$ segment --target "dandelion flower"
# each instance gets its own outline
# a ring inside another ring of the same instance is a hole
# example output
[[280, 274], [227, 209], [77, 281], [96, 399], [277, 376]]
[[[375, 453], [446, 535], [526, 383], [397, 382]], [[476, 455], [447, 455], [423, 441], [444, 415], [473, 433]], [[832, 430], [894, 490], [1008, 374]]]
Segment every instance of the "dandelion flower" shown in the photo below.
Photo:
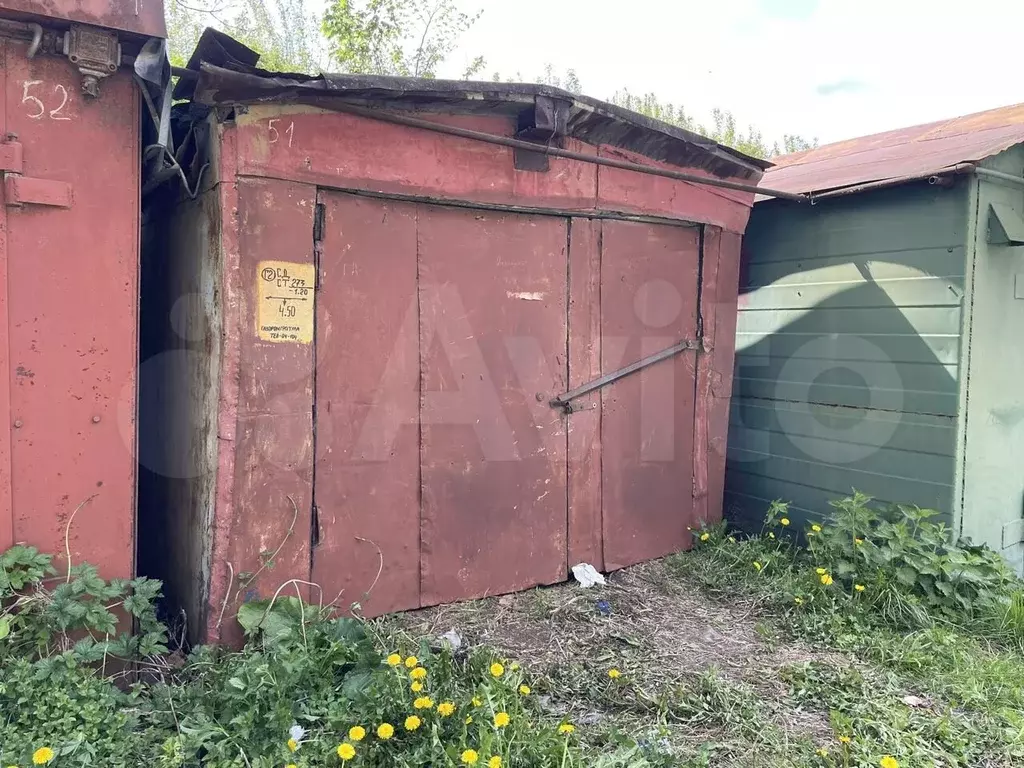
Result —
[[422, 696], [424, 697], [419, 697], [414, 701], [413, 705], [415, 709], [431, 709], [433, 706], [433, 702], [431, 698], [426, 696]]
[[473, 716], [467, 716], [465, 719], [465, 724], [467, 725], [472, 724], [473, 720]]
[[699, 537], [701, 542], [705, 542], [709, 540], [710, 536], [708, 533], [704, 533]]
[[520, 685], [519, 689], [519, 693], [524, 696], [527, 696], [531, 694], [531, 690], [530, 687], [524, 684], [525, 685]]
[[757, 561], [753, 561], [753, 567], [759, 572], [761, 571], [763, 567], [761, 563]]
[[494, 717], [494, 723], [495, 727], [499, 728], [506, 727], [510, 722], [510, 718], [507, 712], [497, 712]]
[[816, 533], [820, 533], [822, 531], [822, 527], [821, 526], [817, 524], [813, 524], [811, 527], [812, 531]]
[[816, 568], [816, 573], [819, 575], [823, 575], [827, 572], [825, 568], [819, 567], [820, 568]]
[[820, 576], [820, 580], [823, 585], [830, 586], [833, 582], [833, 578], [827, 573]]
[[613, 669], [609, 669], [607, 673], [609, 678], [613, 679], [617, 679], [621, 676], [621, 672], [615, 668], [611, 668]]
[[774, 533], [770, 532], [768, 534], [768, 538], [773, 540], [776, 538]]
[[402, 664], [402, 659], [400, 655], [396, 653], [392, 653], [387, 657], [386, 662], [389, 666], [395, 667]]
[[838, 737], [838, 741], [843, 744], [848, 744], [851, 742], [851, 738], [849, 736], [845, 735], [841, 735]]
[[520, 665], [518, 663], [514, 662], [510, 665], [510, 669], [514, 672], [514, 671], [518, 671], [520, 669]]
[[571, 734], [575, 731], [575, 727], [569, 723], [564, 723], [559, 726], [558, 730], [560, 734], [564, 734], [566, 735]]
[[413, 681], [410, 686], [411, 691], [417, 693], [423, 691], [423, 684], [418, 681]]
[[295, 752], [299, 748], [299, 744], [297, 740], [293, 738], [289, 738], [287, 741], [287, 746], [290, 752]]
[[735, 537], [729, 535], [728, 540], [731, 543], [736, 543], [736, 541]]
[[899, 768], [899, 764], [897, 760], [890, 755], [886, 755], [881, 759], [880, 764], [881, 768]]
[[339, 757], [343, 761], [347, 761], [355, 757], [356, 751], [352, 745], [346, 742], [344, 742], [338, 746], [336, 751]]
[[488, 768], [501, 768], [502, 764], [502, 760], [500, 756], [494, 756], [489, 759], [487, 764]]
[[32, 761], [34, 765], [43, 765], [52, 761], [55, 755], [54, 751], [49, 747], [41, 747], [33, 752]]
[[285, 768], [298, 768], [298, 766], [297, 765], [293, 763], [290, 763], [286, 765]]
[[438, 705], [437, 710], [438, 714], [443, 717], [447, 717], [451, 715], [455, 712], [456, 708], [455, 704], [450, 701], [445, 701]]
[[479, 756], [476, 750], [468, 749], [462, 752], [461, 757], [462, 762], [467, 765], [473, 765], [478, 762]]
[[817, 755], [821, 757], [827, 757], [829, 751], [825, 748], [819, 748], [816, 752]]
[[854, 543], [857, 545], [861, 545], [865, 542], [863, 538], [854, 538]]
[[420, 666], [413, 669], [410, 673], [411, 678], [415, 680], [420, 680], [424, 679], [427, 675], [427, 670], [423, 667]]
[[366, 737], [366, 729], [359, 725], [351, 727], [348, 733], [349, 740], [355, 742], [360, 742]]
[[779, 521], [781, 525], [785, 527], [790, 525], [790, 521], [787, 517], [783, 517]]
[[795, 604], [800, 605], [802, 605], [804, 602], [803, 598], [797, 595], [794, 599]]
[[855, 584], [854, 588], [857, 592], [861, 592], [865, 591], [866, 587], [864, 585], [860, 584]]
[[482, 700], [478, 697], [473, 697], [471, 701], [472, 705], [476, 707], [480, 707], [482, 704]]
[[504, 669], [503, 665], [497, 662], [493, 662], [489, 669], [491, 675], [496, 678], [500, 678], [504, 673]]
[[412, 716], [407, 717], [404, 723], [404, 726], [407, 731], [414, 731], [418, 729], [421, 725], [421, 719], [414, 715], [410, 715]]
[[378, 726], [376, 732], [379, 739], [384, 740], [390, 739], [394, 734], [394, 727], [389, 723], [385, 722]]
[[417, 667], [419, 663], [418, 659], [414, 656], [409, 656], [404, 662], [406, 667], [410, 669]]

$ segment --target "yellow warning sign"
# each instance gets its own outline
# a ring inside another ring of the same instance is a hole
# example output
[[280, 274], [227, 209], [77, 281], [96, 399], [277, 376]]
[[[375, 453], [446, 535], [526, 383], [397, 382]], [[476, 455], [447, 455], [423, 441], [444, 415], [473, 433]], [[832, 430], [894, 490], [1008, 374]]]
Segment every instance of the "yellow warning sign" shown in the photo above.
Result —
[[276, 261], [261, 261], [258, 266], [256, 291], [257, 317], [257, 334], [261, 340], [275, 342], [312, 343], [315, 317], [314, 289], [315, 285], [315, 272], [313, 264]]

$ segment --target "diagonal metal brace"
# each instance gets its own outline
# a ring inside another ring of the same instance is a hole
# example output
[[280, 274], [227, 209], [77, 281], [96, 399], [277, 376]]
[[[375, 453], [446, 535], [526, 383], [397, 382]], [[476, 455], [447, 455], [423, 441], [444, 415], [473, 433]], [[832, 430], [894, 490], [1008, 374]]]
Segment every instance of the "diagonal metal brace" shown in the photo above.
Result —
[[624, 367], [600, 377], [554, 398], [549, 401], [550, 407], [561, 407], [571, 411], [571, 401], [614, 382], [653, 364], [674, 356], [684, 351], [702, 348], [699, 340], [684, 340], [670, 347], [655, 353]]

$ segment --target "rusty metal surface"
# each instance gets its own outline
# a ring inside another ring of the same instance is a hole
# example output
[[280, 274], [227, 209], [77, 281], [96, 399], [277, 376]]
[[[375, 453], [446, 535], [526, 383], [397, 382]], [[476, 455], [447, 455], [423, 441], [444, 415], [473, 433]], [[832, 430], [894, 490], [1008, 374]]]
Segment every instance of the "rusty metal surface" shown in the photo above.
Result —
[[357, 600], [368, 615], [420, 607], [419, 366], [419, 327], [417, 291], [417, 205], [324, 192], [325, 215], [317, 314], [317, 454], [315, 493], [319, 518], [318, 543], [313, 553], [312, 581], [320, 585], [329, 599], [341, 594], [339, 605], [346, 607]]
[[546, 402], [567, 384], [566, 287], [567, 225], [566, 219], [422, 206], [419, 217], [422, 396], [421, 480], [422, 484], [421, 563], [422, 603], [428, 604], [504, 592], [563, 580], [566, 575], [567, 502], [565, 477], [566, 445], [563, 417]]
[[921, 178], [954, 170], [959, 163], [977, 162], [1024, 141], [1024, 103], [965, 116], [843, 141], [772, 159], [775, 164], [764, 176], [765, 185], [791, 192], [810, 193], [881, 182]]
[[[138, 220], [138, 103], [132, 80], [126, 72], [109, 77], [102, 99], [88, 102], [79, 94], [79, 74], [66, 60], [50, 57], [25, 58], [26, 42], [8, 40], [3, 71], [6, 120], [0, 135], [16, 134], [23, 153], [22, 177], [8, 177], [5, 195], [21, 190], [21, 204], [7, 196], [4, 207], [7, 232], [7, 362], [11, 407], [2, 414], [14, 428], [11, 435], [11, 484], [14, 541], [25, 541], [47, 552], [64, 553], [65, 530], [73, 562], [94, 562], [106, 577], [130, 577], [134, 559], [135, 431], [135, 379], [137, 363]], [[69, 188], [69, 196], [48, 193]], [[71, 514], [82, 504], [72, 524]]]
[[[603, 570], [601, 510], [601, 475], [600, 408], [601, 392], [594, 391], [573, 403], [573, 411], [567, 418], [567, 445], [568, 457], [567, 476], [569, 513], [568, 528], [568, 563], [570, 567], [585, 562]], [[600, 222], [592, 219], [575, 218], [570, 221], [569, 268], [569, 387], [577, 387], [601, 375], [600, 278]]]
[[166, 37], [163, 0], [0, 0], [0, 15], [27, 20], [41, 21], [50, 20], [79, 22], [144, 36]]
[[[687, 527], [692, 524], [693, 490], [692, 461], [695, 382], [695, 351], [688, 351], [603, 388], [601, 429], [603, 493], [603, 537], [605, 566], [612, 570], [683, 549], [689, 541]], [[699, 255], [699, 229], [606, 221], [602, 223], [601, 278], [602, 370], [609, 371], [696, 335]]]
[[[0, 551], [4, 551], [14, 543], [14, 525], [12, 501], [11, 454], [11, 438], [12, 420], [10, 406], [10, 345], [9, 280], [8, 272], [9, 258], [7, 227], [7, 209], [4, 198], [4, 190], [0, 186]], [[0, 142], [6, 137], [7, 93], [8, 89], [6, 57], [11, 42], [0, 36], [0, 121]], [[5, 162], [1, 170], [22, 170], [22, 145], [18, 143], [14, 152], [4, 152], [0, 148], [0, 156]], [[12, 55], [21, 55], [21, 49], [16, 47]]]

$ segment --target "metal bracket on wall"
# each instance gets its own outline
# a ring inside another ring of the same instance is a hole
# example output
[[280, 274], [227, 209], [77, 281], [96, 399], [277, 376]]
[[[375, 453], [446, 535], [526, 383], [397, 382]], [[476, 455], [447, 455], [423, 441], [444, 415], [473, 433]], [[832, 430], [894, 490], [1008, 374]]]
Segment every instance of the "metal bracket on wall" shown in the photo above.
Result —
[[8, 207], [20, 207], [26, 204], [30, 204], [68, 208], [72, 206], [72, 196], [71, 185], [65, 182], [22, 176], [24, 164], [22, 145], [9, 134], [6, 141], [0, 143], [0, 173], [4, 186], [4, 204]]
[[554, 398], [549, 401], [549, 406], [562, 408], [568, 413], [572, 412], [571, 401], [623, 378], [656, 363], [674, 356], [684, 351], [702, 349], [702, 343], [698, 340], [684, 340], [670, 347], [650, 355], [622, 368], [602, 376]]
[[[569, 104], [565, 101], [542, 95], [537, 95], [533, 107], [520, 113], [517, 132], [514, 138], [546, 146], [561, 146], [562, 137], [566, 135], [568, 127]], [[514, 167], [518, 170], [545, 172], [549, 170], [550, 164], [549, 157], [541, 152], [532, 152], [522, 149], [514, 149]]]

